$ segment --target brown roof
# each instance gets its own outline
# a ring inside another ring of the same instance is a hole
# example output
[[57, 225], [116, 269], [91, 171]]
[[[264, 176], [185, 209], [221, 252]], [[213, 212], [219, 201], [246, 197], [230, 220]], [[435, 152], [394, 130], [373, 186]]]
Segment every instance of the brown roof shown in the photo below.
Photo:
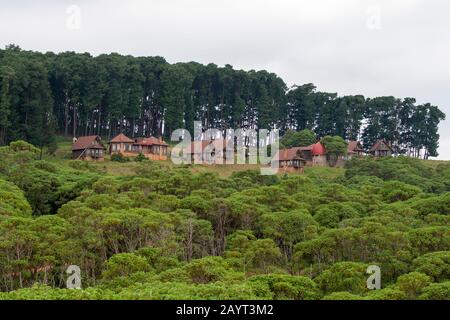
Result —
[[104, 149], [104, 146], [100, 143], [101, 139], [99, 136], [95, 135], [93, 136], [83, 136], [78, 138], [76, 142], [72, 145], [72, 151], [83, 150], [90, 148], [88, 149]]
[[115, 137], [109, 141], [111, 142], [109, 143], [133, 143], [134, 141], [126, 136], [122, 133], [121, 133]]
[[[381, 150], [392, 151], [392, 149], [390, 145], [384, 140], [378, 140], [373, 146], [370, 151], [372, 152], [376, 150]], [[382, 146], [384, 145], [385, 147]]]
[[350, 153], [355, 153], [359, 151], [364, 151], [361, 147], [361, 145], [359, 141], [348, 141], [348, 145], [347, 152]]
[[277, 152], [276, 156], [278, 156], [278, 161], [287, 161], [296, 159], [305, 160], [298, 155], [298, 151], [303, 151], [305, 147], [293, 147], [295, 148], [286, 149], [282, 149]]
[[167, 144], [161, 139], [159, 139], [155, 137], [149, 137], [147, 138], [137, 138], [134, 143], [136, 145], [150, 146], [153, 145], [167, 146]]

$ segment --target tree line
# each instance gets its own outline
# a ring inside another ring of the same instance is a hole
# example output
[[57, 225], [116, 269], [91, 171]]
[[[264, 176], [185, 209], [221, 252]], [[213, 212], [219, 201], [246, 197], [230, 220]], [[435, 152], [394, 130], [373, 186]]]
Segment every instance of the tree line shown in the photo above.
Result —
[[313, 84], [289, 87], [280, 77], [265, 70], [257, 71], [236, 70], [230, 65], [220, 67], [214, 64], [203, 65], [195, 62], [170, 64], [163, 57], [137, 57], [120, 55], [116, 53], [104, 54], [94, 57], [88, 53], [65, 52], [57, 54], [50, 52], [44, 53], [25, 51], [13, 44], [0, 51], [0, 144], [4, 145], [11, 141], [24, 139], [38, 146], [50, 145], [55, 134], [70, 136], [90, 135], [95, 134], [110, 138], [121, 131], [132, 137], [153, 135], [169, 137], [174, 129], [185, 128], [193, 132], [193, 121], [201, 121], [204, 129], [213, 128], [225, 129], [230, 128], [279, 128], [282, 135], [288, 130], [313, 130], [317, 137], [338, 136], [350, 140], [361, 139], [367, 149], [378, 139], [384, 139], [393, 145], [395, 153], [419, 157], [437, 156], [439, 138], [438, 129], [439, 122], [445, 119], [445, 114], [436, 106], [429, 103], [417, 104], [414, 98], [377, 97], [368, 99], [361, 95], [341, 96], [337, 94], [317, 91]]

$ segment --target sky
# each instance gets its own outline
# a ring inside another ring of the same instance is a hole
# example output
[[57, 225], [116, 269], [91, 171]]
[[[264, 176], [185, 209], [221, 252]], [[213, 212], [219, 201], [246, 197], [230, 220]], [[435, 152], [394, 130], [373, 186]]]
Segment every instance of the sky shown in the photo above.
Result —
[[450, 1], [442, 0], [242, 0], [55, 0], [18, 0], [12, 1], [0, 0], [0, 48], [13, 43], [26, 50], [61, 52], [65, 51], [88, 52], [94, 55], [113, 52], [138, 56], [161, 56], [171, 63], [193, 61], [221, 65], [230, 64], [236, 69], [257, 70], [263, 69], [276, 73], [290, 86], [295, 84], [314, 83], [320, 91], [336, 92], [340, 95], [362, 94], [368, 97], [382, 96], [415, 97], [419, 103], [429, 102], [440, 107], [447, 115], [448, 120], [441, 123], [439, 159], [450, 160], [450, 18]]

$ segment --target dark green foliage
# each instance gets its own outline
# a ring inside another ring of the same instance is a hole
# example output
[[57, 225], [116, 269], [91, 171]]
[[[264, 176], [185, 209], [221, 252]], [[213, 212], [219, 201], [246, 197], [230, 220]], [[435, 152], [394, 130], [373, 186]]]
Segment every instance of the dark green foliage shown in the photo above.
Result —
[[120, 153], [117, 154], [115, 154], [111, 155], [111, 161], [117, 162], [121, 162], [121, 163], [125, 162], [129, 162], [131, 158], [125, 157]]
[[[294, 299], [301, 300], [322, 299], [359, 300], [448, 299], [449, 260], [448, 251], [450, 247], [449, 193], [445, 188], [446, 164], [433, 168], [418, 160], [402, 158], [377, 160], [367, 159], [352, 161], [345, 173], [336, 174], [335, 169], [313, 168], [303, 175], [263, 176], [257, 171], [240, 171], [224, 179], [212, 172], [194, 173], [183, 167], [171, 167], [157, 162], [100, 164], [58, 159], [38, 160], [39, 150], [23, 141], [0, 149], [0, 299]], [[83, 290], [65, 290], [65, 270], [70, 264], [79, 265], [82, 271]], [[382, 273], [382, 290], [371, 291], [366, 288], [367, 265], [379, 265]], [[106, 165], [135, 167], [136, 173], [123, 176], [108, 174], [99, 169]]]
[[434, 252], [426, 254], [417, 258], [413, 261], [413, 265], [416, 271], [423, 273], [433, 278], [435, 282], [443, 281], [450, 278], [450, 251], [443, 251], [441, 252]]
[[366, 271], [367, 265], [351, 262], [339, 262], [334, 264], [328, 269], [324, 271], [317, 277], [314, 280], [322, 291], [326, 293], [339, 292], [343, 291], [355, 294], [361, 294], [367, 291], [366, 284]]
[[11, 183], [0, 179], [0, 200], [1, 198], [0, 207], [0, 215], [15, 216], [31, 216], [31, 208], [24, 195], [22, 191], [18, 187]]
[[424, 300], [450, 300], [450, 281], [444, 281], [446, 282], [438, 283], [433, 283], [426, 287], [422, 289], [422, 293], [419, 297], [419, 299]]
[[255, 283], [257, 285], [262, 286], [262, 284], [267, 284], [273, 295], [273, 299], [280, 300], [288, 299], [291, 300], [313, 300], [319, 298], [319, 291], [316, 284], [309, 278], [300, 276], [284, 275], [272, 275], [267, 275], [257, 276], [250, 278], [250, 281]]
[[130, 275], [137, 272], [142, 272], [149, 271], [149, 265], [147, 261], [144, 257], [139, 256], [132, 253], [121, 253], [113, 256], [106, 262], [106, 266], [103, 272], [101, 278], [107, 280]]
[[314, 132], [308, 129], [305, 129], [301, 131], [297, 132], [293, 130], [290, 129], [286, 131], [286, 132], [283, 136], [280, 142], [281, 146], [286, 148], [304, 146], [308, 146], [316, 142], [316, 136]]
[[347, 144], [343, 138], [339, 136], [324, 136], [321, 141], [322, 143], [325, 147], [329, 156], [336, 157], [344, 155], [347, 153]]
[[399, 289], [403, 291], [406, 295], [408, 299], [414, 299], [418, 297], [424, 288], [431, 284], [431, 278], [428, 276], [419, 272], [412, 272], [407, 274], [401, 275], [397, 280], [397, 285]]
[[[416, 186], [427, 192], [438, 193], [450, 191], [449, 187], [442, 178], [442, 173], [427, 166], [420, 160], [404, 157], [392, 158], [388, 157], [386, 158], [374, 159], [368, 158], [362, 159], [354, 158], [346, 163], [346, 169], [345, 176], [349, 179], [355, 177], [361, 178], [361, 176], [373, 176], [385, 180], [395, 180], [403, 182], [407, 184]], [[440, 171], [446, 170], [441, 167]]]
[[145, 155], [141, 153], [133, 159], [135, 160], [133, 161], [137, 162], [141, 162], [149, 160], [144, 156]]
[[51, 155], [55, 150], [55, 133], [77, 137], [83, 135], [98, 135], [110, 138], [120, 132], [133, 136], [165, 135], [168, 139], [174, 129], [185, 128], [193, 133], [193, 121], [201, 121], [203, 129], [250, 128], [270, 129], [276, 126], [284, 136], [281, 142], [286, 147], [314, 144], [316, 137], [338, 136], [346, 140], [356, 140], [361, 137], [367, 150], [379, 139], [384, 139], [393, 145], [394, 153], [426, 158], [436, 156], [439, 145], [438, 125], [446, 117], [439, 108], [429, 103], [418, 105], [414, 98], [377, 97], [367, 99], [360, 95], [339, 97], [336, 93], [318, 92], [312, 83], [287, 89], [285, 82], [275, 74], [265, 70], [253, 71], [234, 70], [229, 64], [219, 68], [216, 64], [203, 65], [194, 62], [170, 64], [161, 57], [140, 57], [124, 56], [116, 53], [104, 54], [94, 57], [87, 53], [64, 52], [59, 54], [24, 51], [13, 44], [0, 51], [0, 145], [19, 139], [24, 139], [40, 147], [46, 146]]

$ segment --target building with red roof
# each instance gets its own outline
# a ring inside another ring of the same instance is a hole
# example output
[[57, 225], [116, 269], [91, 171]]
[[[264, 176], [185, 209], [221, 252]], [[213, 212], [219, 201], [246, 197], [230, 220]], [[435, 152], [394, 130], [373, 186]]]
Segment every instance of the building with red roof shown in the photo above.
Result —
[[188, 156], [191, 157], [191, 161], [195, 163], [211, 163], [222, 164], [228, 159], [233, 159], [234, 155], [234, 144], [232, 140], [222, 139], [214, 139], [210, 140], [194, 140], [184, 148], [183, 153]]
[[132, 146], [134, 142], [135, 141], [131, 139], [126, 136], [122, 133], [121, 133], [109, 141], [109, 150], [110, 154], [115, 154], [122, 153], [120, 154], [130, 153], [132, 150]]
[[318, 142], [316, 143], [308, 146], [298, 147], [300, 153], [299, 153], [302, 158], [306, 160], [307, 165], [314, 166], [327, 166], [327, 154], [326, 149], [322, 143]]
[[139, 154], [143, 154], [147, 158], [153, 160], [167, 160], [168, 152], [168, 145], [161, 138], [151, 137], [142, 137], [134, 139], [135, 140], [129, 138], [125, 135], [121, 133], [109, 141], [110, 147], [110, 154], [121, 154], [127, 157], [135, 157]]
[[369, 152], [372, 155], [376, 157], [388, 157], [392, 156], [393, 152], [393, 150], [390, 144], [385, 140], [381, 139], [376, 142], [372, 147]]
[[137, 138], [133, 144], [132, 149], [133, 152], [142, 154], [146, 157], [153, 160], [167, 160], [168, 154], [168, 144], [164, 142], [162, 138], [150, 137], [146, 137], [142, 138]]
[[348, 160], [355, 156], [361, 156], [365, 155], [365, 151], [360, 141], [348, 141], [347, 150], [347, 155], [346, 159], [348, 159]]
[[276, 162], [277, 160], [279, 164], [279, 168], [285, 172], [295, 172], [293, 171], [303, 172], [306, 165], [307, 161], [301, 157], [301, 151], [302, 147], [295, 147], [288, 149], [282, 149], [277, 152], [275, 156]]

